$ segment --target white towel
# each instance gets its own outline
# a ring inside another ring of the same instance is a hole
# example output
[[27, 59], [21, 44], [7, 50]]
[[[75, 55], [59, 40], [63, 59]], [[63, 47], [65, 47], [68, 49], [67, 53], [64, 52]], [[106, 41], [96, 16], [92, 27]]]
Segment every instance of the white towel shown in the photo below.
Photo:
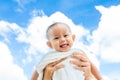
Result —
[[72, 49], [67, 52], [58, 52], [54, 51], [46, 54], [46, 55], [43, 59], [39, 64], [37, 67], [37, 71], [39, 74], [38, 80], [42, 80], [43, 74], [43, 69], [44, 69], [46, 65], [50, 63], [61, 59], [65, 57], [66, 57], [68, 58], [63, 61], [58, 64], [64, 64], [65, 66], [65, 67], [55, 71], [52, 78], [54, 79], [52, 80], [84, 80], [83, 71], [76, 70], [73, 66], [76, 66], [74, 65], [69, 62], [72, 58], [69, 56], [74, 52], [80, 52], [80, 50], [76, 49]]

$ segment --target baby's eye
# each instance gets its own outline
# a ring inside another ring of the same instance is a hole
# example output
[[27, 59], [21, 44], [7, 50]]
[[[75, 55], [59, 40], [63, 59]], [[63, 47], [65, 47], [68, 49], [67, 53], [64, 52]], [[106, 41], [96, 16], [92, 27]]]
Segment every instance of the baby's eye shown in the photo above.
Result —
[[68, 37], [68, 35], [64, 35], [64, 37]]
[[54, 39], [57, 40], [55, 39], [59, 39], [59, 37], [55, 37]]

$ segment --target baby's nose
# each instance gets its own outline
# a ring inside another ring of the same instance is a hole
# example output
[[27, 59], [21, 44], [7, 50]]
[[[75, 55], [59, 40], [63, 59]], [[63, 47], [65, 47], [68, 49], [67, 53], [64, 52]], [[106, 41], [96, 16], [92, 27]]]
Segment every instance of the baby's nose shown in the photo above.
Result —
[[61, 37], [61, 41], [65, 41], [65, 38], [63, 37]]

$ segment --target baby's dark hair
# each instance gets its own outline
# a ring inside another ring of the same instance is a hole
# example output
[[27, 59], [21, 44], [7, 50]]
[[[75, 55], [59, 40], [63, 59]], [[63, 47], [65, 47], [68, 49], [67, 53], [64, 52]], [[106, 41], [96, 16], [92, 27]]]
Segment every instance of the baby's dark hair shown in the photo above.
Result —
[[46, 35], [47, 39], [49, 38], [49, 34], [48, 34], [50, 29], [54, 26], [59, 24], [63, 24], [67, 26], [71, 33], [71, 30], [69, 26], [65, 23], [61, 22], [56, 22], [54, 23], [49, 26], [48, 27], [46, 31]]

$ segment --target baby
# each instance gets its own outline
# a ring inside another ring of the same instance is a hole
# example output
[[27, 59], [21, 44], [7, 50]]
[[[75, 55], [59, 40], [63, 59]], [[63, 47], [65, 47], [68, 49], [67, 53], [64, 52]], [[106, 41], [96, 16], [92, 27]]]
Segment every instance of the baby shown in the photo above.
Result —
[[[83, 54], [83, 52], [77, 49], [72, 49], [73, 43], [75, 39], [75, 35], [73, 35], [69, 27], [69, 26], [64, 23], [63, 23], [57, 22], [59, 23], [55, 23], [53, 24], [48, 28], [46, 34], [47, 32], [47, 36], [48, 40], [47, 44], [49, 47], [54, 49], [54, 51], [52, 51], [46, 54], [46, 55], [37, 67], [37, 71], [41, 74], [41, 73], [45, 67], [46, 65], [50, 63], [61, 59], [66, 57], [66, 59], [60, 63], [56, 65], [63, 64], [65, 67], [58, 70], [54, 72], [53, 76], [53, 80], [84, 80], [83, 72], [81, 71], [76, 70], [74, 67], [76, 65], [72, 65], [70, 62], [70, 60], [73, 58], [69, 57], [75, 52], [79, 52]], [[42, 74], [41, 77], [40, 76], [40, 75], [39, 74], [39, 78], [41, 78], [42, 78]], [[41, 80], [43, 79], [38, 79]]]

